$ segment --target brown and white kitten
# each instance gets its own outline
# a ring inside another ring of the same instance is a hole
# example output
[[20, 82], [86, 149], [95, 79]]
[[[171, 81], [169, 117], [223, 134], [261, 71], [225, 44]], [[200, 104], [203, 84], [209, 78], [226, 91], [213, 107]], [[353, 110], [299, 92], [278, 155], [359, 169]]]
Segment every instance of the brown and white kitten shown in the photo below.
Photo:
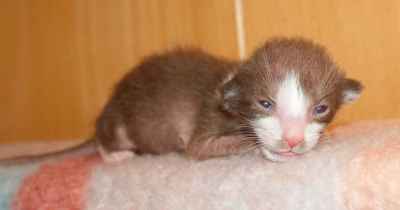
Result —
[[225, 87], [225, 103], [228, 111], [244, 117], [248, 121], [247, 125], [256, 138], [262, 145], [261, 150], [267, 159], [276, 160], [285, 160], [310, 150], [317, 144], [326, 125], [331, 121], [341, 105], [354, 101], [359, 97], [363, 86], [357, 81], [346, 78], [323, 47], [309, 41], [301, 39], [275, 39], [270, 41], [256, 51], [248, 61], [241, 65], [237, 75]]
[[198, 50], [182, 49], [148, 57], [124, 77], [117, 85], [112, 96], [97, 120], [95, 136], [100, 151], [106, 161], [117, 161], [131, 156], [135, 153], [161, 154], [171, 152], [182, 152], [196, 159], [205, 159], [218, 156], [235, 154], [257, 148], [270, 160], [283, 161], [304, 153], [312, 149], [318, 142], [326, 125], [331, 121], [341, 105], [357, 100], [362, 90], [362, 85], [357, 81], [347, 78], [331, 58], [323, 47], [311, 41], [299, 38], [277, 38], [268, 41], [254, 52], [253, 56], [242, 62], [237, 62], [215, 57]]

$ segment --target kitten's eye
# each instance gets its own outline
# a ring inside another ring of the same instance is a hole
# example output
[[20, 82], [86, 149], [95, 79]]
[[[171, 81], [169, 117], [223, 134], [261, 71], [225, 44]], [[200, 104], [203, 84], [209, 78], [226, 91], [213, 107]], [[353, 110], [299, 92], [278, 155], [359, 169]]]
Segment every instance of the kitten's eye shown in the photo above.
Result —
[[259, 101], [260, 105], [262, 106], [268, 111], [272, 109], [272, 103], [268, 101], [264, 100], [260, 100], [262, 101]]
[[329, 109], [330, 108], [326, 105], [319, 105], [315, 107], [314, 110], [314, 114], [319, 115], [326, 113]]

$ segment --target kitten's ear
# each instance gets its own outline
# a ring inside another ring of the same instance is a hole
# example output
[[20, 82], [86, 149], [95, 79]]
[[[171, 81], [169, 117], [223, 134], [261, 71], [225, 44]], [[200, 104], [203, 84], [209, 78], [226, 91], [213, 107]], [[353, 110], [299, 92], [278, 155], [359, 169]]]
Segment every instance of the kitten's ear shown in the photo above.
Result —
[[231, 78], [230, 80], [225, 83], [222, 87], [222, 95], [223, 101], [222, 108], [226, 111], [230, 112], [231, 113], [235, 113], [236, 108], [239, 102], [240, 88], [238, 82], [234, 79], [236, 78]]
[[346, 104], [353, 102], [359, 98], [363, 89], [363, 86], [359, 81], [351, 79], [345, 78], [342, 83], [342, 101], [345, 105]]

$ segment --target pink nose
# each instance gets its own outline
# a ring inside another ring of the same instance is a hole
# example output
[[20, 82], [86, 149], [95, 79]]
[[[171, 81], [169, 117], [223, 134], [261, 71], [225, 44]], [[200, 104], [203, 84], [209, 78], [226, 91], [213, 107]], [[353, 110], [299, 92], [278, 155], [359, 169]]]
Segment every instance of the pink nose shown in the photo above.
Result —
[[303, 142], [304, 138], [303, 139], [303, 135], [292, 135], [290, 136], [286, 136], [285, 139], [286, 140], [289, 147], [292, 148], [298, 145]]
[[283, 138], [287, 143], [290, 148], [293, 148], [298, 145], [304, 141], [304, 138], [306, 123], [304, 119], [284, 119], [286, 120], [282, 120], [283, 124]]
[[302, 142], [303, 142], [303, 137], [290, 137], [292, 138], [287, 138], [286, 140], [290, 148], [292, 148], [298, 145]]

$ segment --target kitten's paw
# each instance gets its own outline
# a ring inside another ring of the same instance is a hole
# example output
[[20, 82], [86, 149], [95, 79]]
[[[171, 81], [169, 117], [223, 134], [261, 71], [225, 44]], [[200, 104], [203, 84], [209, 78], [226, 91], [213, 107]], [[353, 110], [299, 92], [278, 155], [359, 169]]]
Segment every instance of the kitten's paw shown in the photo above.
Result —
[[116, 152], [112, 152], [103, 156], [102, 155], [103, 160], [107, 163], [116, 163], [124, 161], [130, 159], [134, 157], [134, 153], [130, 151], [120, 151]]
[[124, 151], [118, 151], [108, 152], [103, 149], [105, 148], [100, 147], [99, 150], [99, 152], [102, 158], [105, 163], [118, 163], [132, 158], [135, 156], [134, 152], [126, 150]]

